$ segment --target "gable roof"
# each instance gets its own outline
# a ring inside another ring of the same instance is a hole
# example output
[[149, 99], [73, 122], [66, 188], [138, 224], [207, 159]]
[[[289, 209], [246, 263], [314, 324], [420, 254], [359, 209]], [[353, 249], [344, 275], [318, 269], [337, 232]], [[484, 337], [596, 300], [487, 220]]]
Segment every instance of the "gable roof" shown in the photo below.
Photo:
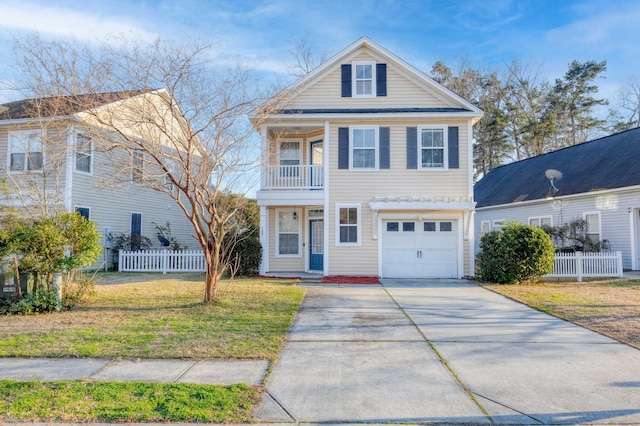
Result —
[[[293, 99], [314, 83], [340, 66], [343, 62], [363, 48], [367, 48], [394, 65], [422, 85], [432, 90], [436, 95], [447, 99], [458, 106], [457, 108], [445, 108], [451, 111], [438, 111], [444, 108], [435, 108], [422, 111], [410, 111], [406, 109], [396, 109], [392, 111], [387, 109], [367, 111], [367, 113], [424, 112], [443, 112], [466, 113], [479, 119], [483, 114], [482, 110], [443, 86], [436, 82], [424, 73], [367, 37], [363, 36], [359, 39], [321, 64], [311, 72], [299, 79], [281, 92], [279, 94], [294, 94], [288, 98], [284, 95], [285, 103]], [[312, 110], [304, 109], [283, 109], [276, 109], [273, 114], [322, 114], [363, 113], [355, 110], [349, 111], [341, 109]], [[259, 111], [264, 111], [268, 109], [264, 106], [270, 102], [269, 101], [257, 107], [253, 116], [257, 115]], [[279, 98], [278, 94], [273, 98]]]
[[9, 120], [47, 118], [72, 115], [83, 111], [126, 99], [151, 91], [149, 90], [132, 90], [130, 91], [108, 92], [103, 93], [48, 97], [27, 99], [21, 100], [0, 105], [7, 109], [0, 112], [0, 120]]
[[493, 169], [474, 186], [474, 194], [477, 208], [508, 204], [546, 198], [552, 194], [550, 182], [544, 174], [549, 169], [559, 170], [563, 176], [554, 183], [558, 190], [555, 197], [609, 189], [640, 185], [640, 127], [626, 131], [509, 164]]

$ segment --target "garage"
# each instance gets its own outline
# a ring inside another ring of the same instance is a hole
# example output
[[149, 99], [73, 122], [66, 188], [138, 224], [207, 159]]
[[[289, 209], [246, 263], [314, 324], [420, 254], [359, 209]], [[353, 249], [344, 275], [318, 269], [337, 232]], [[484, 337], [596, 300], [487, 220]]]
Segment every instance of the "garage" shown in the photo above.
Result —
[[390, 220], [382, 220], [382, 276], [392, 278], [458, 278], [457, 222], [454, 220]]

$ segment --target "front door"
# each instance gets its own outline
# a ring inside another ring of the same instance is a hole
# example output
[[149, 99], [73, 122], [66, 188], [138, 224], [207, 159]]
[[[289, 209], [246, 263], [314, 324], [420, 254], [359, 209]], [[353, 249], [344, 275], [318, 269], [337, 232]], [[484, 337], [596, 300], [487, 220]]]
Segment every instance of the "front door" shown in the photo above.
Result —
[[310, 187], [313, 189], [321, 189], [323, 186], [323, 178], [322, 167], [313, 167], [316, 166], [323, 166], [323, 141], [321, 140], [310, 142], [310, 163], [311, 167], [309, 177], [310, 175]]
[[310, 228], [310, 243], [309, 247], [310, 251], [309, 262], [309, 269], [316, 271], [323, 271], [323, 255], [324, 241], [323, 234], [324, 230], [323, 219], [313, 219], [309, 221]]

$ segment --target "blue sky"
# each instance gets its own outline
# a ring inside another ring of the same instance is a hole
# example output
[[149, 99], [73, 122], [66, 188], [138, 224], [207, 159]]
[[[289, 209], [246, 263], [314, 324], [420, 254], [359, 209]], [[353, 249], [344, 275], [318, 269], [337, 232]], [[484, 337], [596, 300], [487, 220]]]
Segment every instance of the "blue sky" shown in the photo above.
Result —
[[[171, 40], [190, 38], [210, 39], [216, 43], [216, 60], [222, 63], [242, 62], [273, 81], [292, 82], [289, 68], [293, 61], [291, 54], [292, 41], [305, 37], [313, 48], [334, 54], [362, 36], [366, 35], [423, 71], [428, 71], [437, 59], [453, 65], [464, 55], [471, 66], [483, 69], [502, 68], [513, 59], [541, 67], [541, 77], [552, 80], [563, 75], [570, 60], [607, 60], [606, 80], [598, 80], [602, 95], [613, 100], [617, 90], [634, 74], [640, 74], [640, 3], [636, 0], [529, 0], [521, 1], [499, 0], [409, 0], [403, 1], [381, 0], [272, 0], [268, 1], [238, 0], [221, 1], [217, 0], [84, 0], [0, 0], [0, 79], [12, 79], [10, 39], [28, 31], [36, 31], [47, 38], [71, 36], [88, 42], [114, 33], [137, 38], [162, 37]], [[12, 94], [0, 88], [0, 101], [11, 100]]]

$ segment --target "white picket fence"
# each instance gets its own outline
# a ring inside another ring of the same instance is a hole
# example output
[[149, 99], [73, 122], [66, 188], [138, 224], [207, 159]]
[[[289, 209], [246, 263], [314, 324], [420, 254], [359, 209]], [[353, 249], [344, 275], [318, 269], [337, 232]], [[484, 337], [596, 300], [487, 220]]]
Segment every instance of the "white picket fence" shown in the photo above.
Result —
[[585, 253], [581, 252], [569, 253], [556, 253], [553, 268], [553, 273], [546, 276], [548, 277], [577, 277], [578, 282], [581, 282], [583, 277], [623, 277], [622, 256], [622, 252], [617, 251], [615, 252], [605, 252]]
[[206, 270], [206, 266], [204, 254], [201, 250], [185, 250], [179, 251], [165, 250], [125, 251], [119, 250], [118, 272], [161, 272], [164, 274], [168, 272], [202, 272]]

